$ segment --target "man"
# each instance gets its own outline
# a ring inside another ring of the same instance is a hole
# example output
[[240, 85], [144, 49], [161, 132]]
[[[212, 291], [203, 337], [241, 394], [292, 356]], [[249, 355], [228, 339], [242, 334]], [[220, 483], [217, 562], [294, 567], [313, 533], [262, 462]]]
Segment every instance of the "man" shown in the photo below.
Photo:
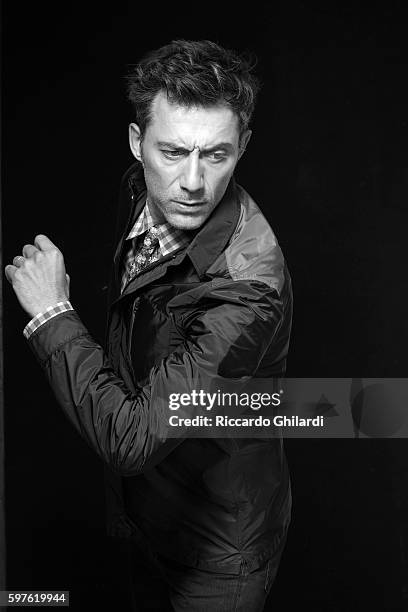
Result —
[[69, 302], [69, 284], [61, 251], [45, 236], [39, 234], [5, 270], [23, 308], [32, 318], [24, 332], [67, 417], [121, 482], [120, 501], [123, 505], [125, 523], [134, 527], [134, 540], [142, 536], [168, 587], [172, 610], [261, 610], [277, 570], [289, 525], [291, 503], [289, 477], [281, 439], [175, 438], [169, 433], [168, 416], [161, 400], [173, 391], [190, 392], [214, 379], [264, 378], [284, 375], [290, 333], [292, 302], [290, 276], [273, 232], [255, 202], [233, 179], [234, 170], [252, 135], [249, 126], [259, 85], [247, 61], [209, 41], [176, 41], [145, 56], [129, 77], [129, 96], [135, 107], [136, 121], [129, 127], [130, 147], [136, 161], [122, 180], [118, 232], [105, 350], [94, 341]]

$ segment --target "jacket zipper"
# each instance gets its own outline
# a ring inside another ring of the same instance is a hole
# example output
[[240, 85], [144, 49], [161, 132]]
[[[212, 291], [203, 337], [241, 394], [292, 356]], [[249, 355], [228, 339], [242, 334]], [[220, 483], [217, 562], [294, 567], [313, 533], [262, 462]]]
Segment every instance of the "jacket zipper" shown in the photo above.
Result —
[[128, 349], [128, 354], [129, 364], [131, 368], [131, 369], [133, 373], [133, 369], [131, 357], [132, 342], [133, 330], [136, 314], [139, 306], [140, 298], [141, 297], [136, 297], [134, 303], [132, 307], [132, 312], [130, 324], [129, 328]]

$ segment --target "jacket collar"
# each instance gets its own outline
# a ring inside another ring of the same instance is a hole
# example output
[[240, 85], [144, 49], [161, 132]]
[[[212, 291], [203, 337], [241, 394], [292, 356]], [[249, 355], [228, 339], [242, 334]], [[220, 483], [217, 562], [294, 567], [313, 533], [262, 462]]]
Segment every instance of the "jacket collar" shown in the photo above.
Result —
[[[202, 226], [195, 233], [184, 255], [189, 257], [200, 279], [204, 277], [206, 271], [221, 253], [230, 239], [238, 222], [240, 211], [240, 206], [234, 178], [232, 177], [222, 199]], [[115, 255], [115, 264], [117, 276], [123, 243], [145, 203], [146, 188], [141, 164], [137, 162], [129, 168], [123, 180], [131, 198], [132, 206], [129, 212], [129, 197], [125, 198], [128, 214], [124, 210], [119, 211], [120, 224], [118, 228], [120, 239]]]
[[187, 249], [186, 253], [190, 258], [200, 279], [202, 279], [206, 271], [217, 258], [224, 249], [231, 237], [235, 229], [238, 222], [240, 211], [240, 207], [234, 178], [232, 177], [222, 199], [199, 230]]

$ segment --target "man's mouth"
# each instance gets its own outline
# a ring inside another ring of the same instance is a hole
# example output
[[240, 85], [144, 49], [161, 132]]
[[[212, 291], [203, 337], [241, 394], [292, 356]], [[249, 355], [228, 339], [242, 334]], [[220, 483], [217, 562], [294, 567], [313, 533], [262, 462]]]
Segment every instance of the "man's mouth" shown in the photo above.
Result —
[[207, 203], [205, 202], [207, 201], [186, 201], [174, 200], [176, 203], [185, 207], [197, 207], [202, 206]]

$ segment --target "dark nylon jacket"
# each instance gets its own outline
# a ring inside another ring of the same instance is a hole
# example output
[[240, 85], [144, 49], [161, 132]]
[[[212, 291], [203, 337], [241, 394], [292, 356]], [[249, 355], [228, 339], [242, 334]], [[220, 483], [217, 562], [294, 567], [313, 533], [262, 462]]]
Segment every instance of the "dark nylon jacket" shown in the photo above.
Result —
[[114, 259], [114, 278], [111, 291], [106, 350], [95, 342], [75, 312], [61, 314], [42, 325], [29, 340], [63, 410], [74, 426], [122, 483], [124, 507], [127, 515], [158, 552], [193, 566], [237, 574], [243, 563], [251, 570], [262, 564], [274, 553], [289, 524], [291, 504], [289, 476], [281, 438], [265, 439], [244, 439], [170, 438], [165, 424], [168, 410], [160, 398], [168, 398], [170, 391], [190, 392], [213, 377], [239, 378], [248, 377], [264, 378], [284, 375], [290, 334], [292, 307], [291, 281], [283, 256], [268, 222], [250, 196], [232, 179], [223, 198], [189, 245], [149, 266], [120, 293], [119, 283], [125, 238], [145, 203], [145, 187], [139, 164], [134, 164], [122, 180], [118, 229], [119, 240]]

